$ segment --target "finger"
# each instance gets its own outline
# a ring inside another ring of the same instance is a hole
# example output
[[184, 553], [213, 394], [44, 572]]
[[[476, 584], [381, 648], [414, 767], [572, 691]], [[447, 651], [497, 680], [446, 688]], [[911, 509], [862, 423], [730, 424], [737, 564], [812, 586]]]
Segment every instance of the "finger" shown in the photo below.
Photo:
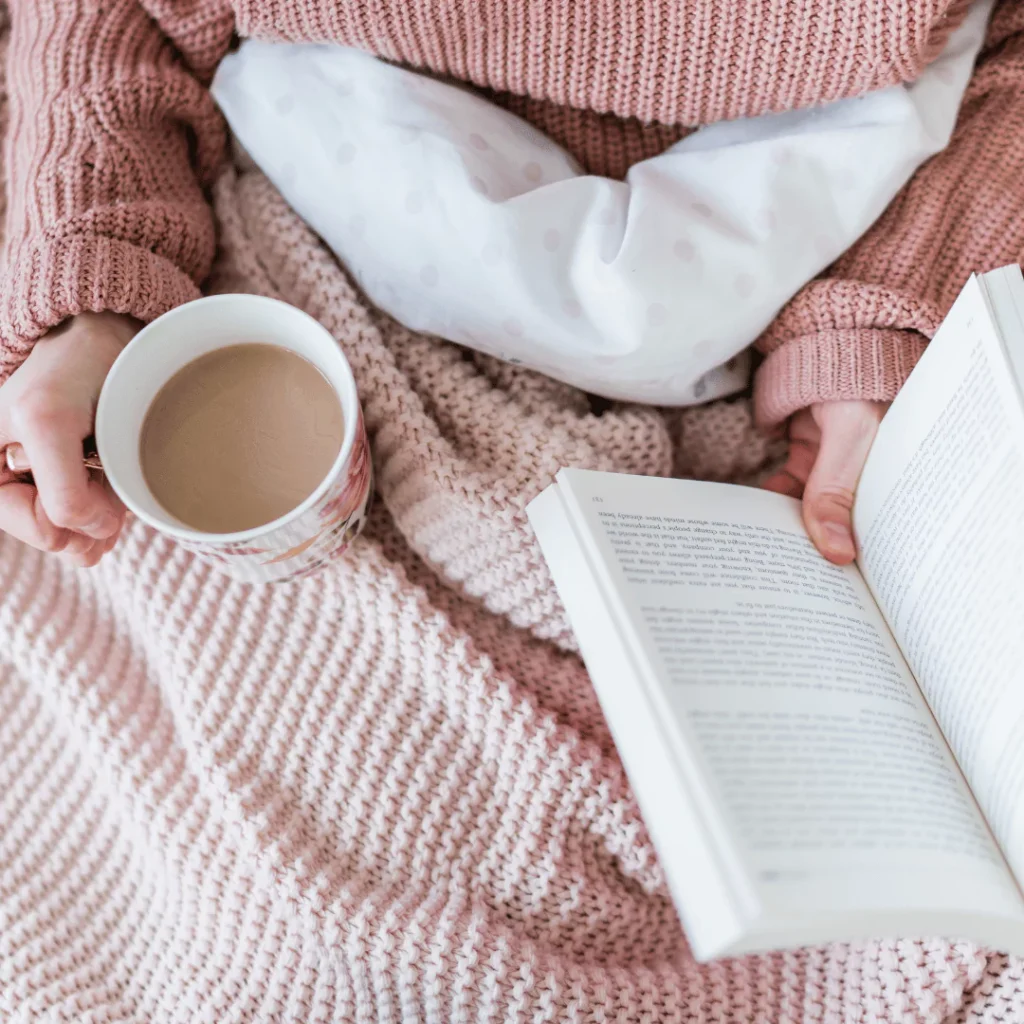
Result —
[[92, 540], [78, 534], [85, 542], [81, 551], [77, 553], [72, 560], [75, 565], [87, 568], [91, 568], [99, 564], [102, 559], [115, 548], [119, 540], [124, 521], [114, 535], [104, 540]]
[[30, 470], [27, 457], [25, 454], [23, 446], [17, 443], [12, 443], [5, 447], [3, 453], [3, 467], [14, 473], [24, 473]]
[[791, 440], [785, 470], [803, 485], [806, 485], [812, 471], [818, 455], [818, 444], [799, 440]]
[[32, 485], [19, 483], [8, 483], [0, 487], [0, 530], [33, 547], [46, 552], [58, 552], [64, 550], [72, 536], [70, 531], [55, 526], [48, 518], [40, 502], [36, 488]]
[[837, 564], [851, 563], [856, 556], [852, 527], [852, 510], [857, 483], [872, 443], [877, 423], [844, 424], [842, 430], [831, 429], [823, 432], [817, 458], [808, 480], [803, 499], [803, 515], [810, 538], [825, 557]]
[[762, 488], [795, 498], [803, 497], [804, 483], [797, 479], [784, 468], [771, 476], [762, 483]]
[[91, 479], [82, 459], [82, 441], [58, 413], [50, 414], [44, 411], [28, 416], [21, 441], [32, 468], [34, 481], [47, 516], [56, 526], [85, 534], [95, 539], [106, 539], [118, 530], [119, 517], [102, 485]]
[[787, 461], [781, 470], [767, 479], [762, 486], [766, 489], [798, 498], [802, 496], [817, 454], [817, 443], [812, 444], [804, 441], [793, 441], [790, 445]]
[[102, 544], [102, 542], [83, 534], [72, 532], [67, 544], [61, 553], [63, 557], [78, 563], [90, 553], [97, 544]]
[[95, 542], [96, 546], [97, 562], [112, 551], [117, 545], [120, 539], [123, 528], [123, 522], [121, 527], [116, 534], [105, 540]]
[[117, 519], [117, 529], [109, 538], [112, 547], [118, 538], [127, 518], [127, 508], [114, 490], [107, 476], [100, 475], [99, 482], [106, 496], [107, 500]]
[[116, 532], [108, 538], [96, 540], [86, 535], [72, 532], [67, 546], [60, 555], [76, 567], [91, 568], [99, 564], [103, 557], [115, 547], [123, 527], [126, 516], [126, 510], [123, 504], [113, 491], [108, 481], [104, 477], [99, 484], [109, 492], [108, 496], [117, 509], [118, 523]]
[[71, 543], [67, 549], [60, 556], [78, 568], [91, 568], [98, 564], [105, 552], [105, 547], [109, 541], [105, 540], [94, 540], [83, 535], [75, 535], [83, 541], [73, 549]]
[[821, 429], [809, 410], [802, 410], [793, 417], [790, 424], [789, 435], [791, 441], [798, 441], [810, 443], [816, 448], [820, 441], [821, 435]]

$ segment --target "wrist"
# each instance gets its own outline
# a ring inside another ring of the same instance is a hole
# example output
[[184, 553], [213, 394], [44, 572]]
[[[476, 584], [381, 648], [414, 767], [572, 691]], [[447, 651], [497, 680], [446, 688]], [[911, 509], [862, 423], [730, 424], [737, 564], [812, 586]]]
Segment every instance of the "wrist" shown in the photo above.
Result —
[[888, 328], [851, 328], [818, 331], [790, 339], [769, 354], [759, 369], [755, 383], [754, 401], [757, 420], [764, 429], [785, 421], [797, 411], [819, 403], [849, 400], [892, 401], [926, 346], [928, 340], [917, 331]]
[[130, 316], [111, 312], [83, 312], [67, 319], [42, 338], [37, 344], [49, 346], [70, 344], [78, 348], [84, 346], [93, 351], [97, 358], [111, 365], [123, 349], [141, 328], [142, 324]]

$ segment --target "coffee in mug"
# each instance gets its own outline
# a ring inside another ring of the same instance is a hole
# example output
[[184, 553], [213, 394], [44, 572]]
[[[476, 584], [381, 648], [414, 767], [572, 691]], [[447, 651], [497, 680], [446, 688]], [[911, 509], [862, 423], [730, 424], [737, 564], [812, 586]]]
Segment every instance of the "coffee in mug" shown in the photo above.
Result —
[[300, 505], [325, 478], [340, 451], [345, 428], [340, 400], [323, 373], [303, 356], [277, 345], [242, 343], [215, 350], [190, 362], [163, 385], [152, 402], [142, 426], [140, 453], [143, 475], [153, 495], [163, 508], [186, 526], [209, 533], [232, 533], [266, 525]]

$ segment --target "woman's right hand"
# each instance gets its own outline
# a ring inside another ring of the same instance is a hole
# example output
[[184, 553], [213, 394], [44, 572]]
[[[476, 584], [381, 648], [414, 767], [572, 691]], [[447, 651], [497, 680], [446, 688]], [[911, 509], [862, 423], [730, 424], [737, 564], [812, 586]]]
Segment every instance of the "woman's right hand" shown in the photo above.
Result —
[[20, 482], [0, 463], [0, 530], [42, 551], [59, 552], [79, 566], [93, 566], [114, 546], [124, 523], [126, 510], [107, 483], [92, 477], [83, 464], [83, 442], [92, 432], [99, 392], [114, 360], [139, 328], [137, 321], [112, 313], [86, 314], [74, 317], [37, 342], [27, 359], [0, 388], [0, 455], [8, 444], [21, 443], [32, 469], [33, 483]]

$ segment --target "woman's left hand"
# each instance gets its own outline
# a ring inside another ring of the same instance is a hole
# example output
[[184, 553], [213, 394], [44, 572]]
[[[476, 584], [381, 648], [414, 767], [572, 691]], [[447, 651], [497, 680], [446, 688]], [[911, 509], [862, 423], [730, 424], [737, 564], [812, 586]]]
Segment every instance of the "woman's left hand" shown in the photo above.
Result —
[[802, 499], [804, 523], [811, 539], [820, 552], [829, 560], [840, 565], [852, 562], [856, 556], [852, 525], [852, 509], [857, 485], [880, 422], [889, 403], [861, 400], [819, 402], [797, 413], [790, 421], [788, 433], [790, 444], [788, 459], [783, 469], [762, 484], [767, 489]]

